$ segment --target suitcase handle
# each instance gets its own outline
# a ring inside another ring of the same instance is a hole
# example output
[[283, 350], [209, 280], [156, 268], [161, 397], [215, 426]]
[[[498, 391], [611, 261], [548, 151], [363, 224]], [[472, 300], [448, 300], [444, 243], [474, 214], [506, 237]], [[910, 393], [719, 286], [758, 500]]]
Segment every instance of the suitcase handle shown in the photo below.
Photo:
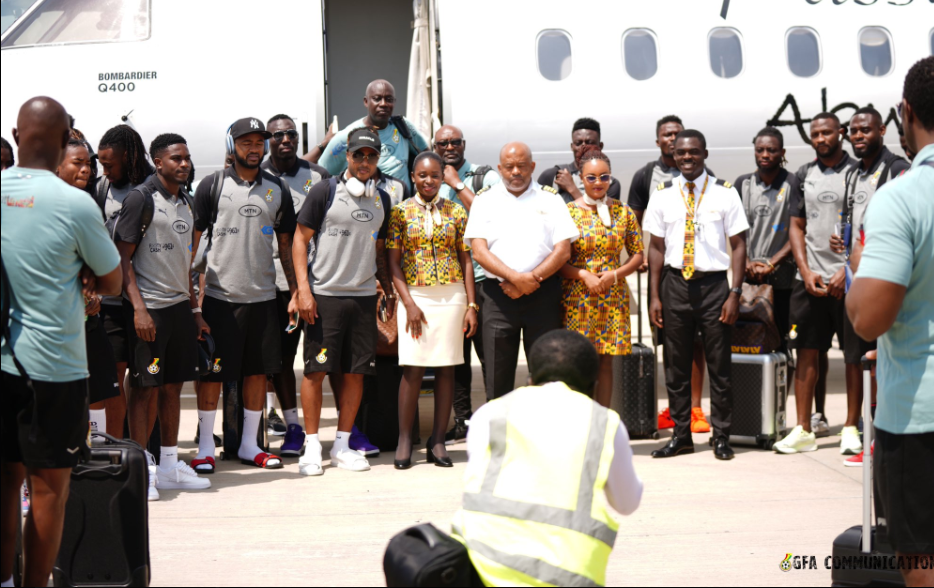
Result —
[[105, 477], [109, 477], [125, 473], [127, 469], [127, 465], [123, 457], [123, 451], [116, 449], [111, 450], [105, 449], [96, 449], [92, 451], [92, 455], [90, 460], [82, 464], [82, 468], [73, 470], [72, 475], [76, 477], [95, 477], [101, 475]]
[[430, 549], [434, 549], [444, 543], [444, 539], [436, 528], [430, 524], [424, 524], [410, 528], [405, 531], [405, 536], [410, 537], [424, 541]]

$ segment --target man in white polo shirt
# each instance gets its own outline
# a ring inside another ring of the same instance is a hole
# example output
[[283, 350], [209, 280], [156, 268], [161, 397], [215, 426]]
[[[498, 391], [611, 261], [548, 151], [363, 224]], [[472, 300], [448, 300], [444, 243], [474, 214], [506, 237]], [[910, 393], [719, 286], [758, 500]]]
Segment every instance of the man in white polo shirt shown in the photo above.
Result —
[[[709, 176], [705, 168], [707, 150], [704, 135], [695, 130], [684, 130], [676, 137], [675, 160], [682, 175], [661, 185], [650, 201], [644, 220], [644, 229], [650, 233], [651, 300], [650, 317], [655, 326], [665, 329], [666, 376], [671, 416], [675, 423], [674, 436], [665, 447], [652, 453], [653, 458], [666, 458], [694, 452], [691, 430], [691, 375], [695, 334], [700, 332], [707, 360], [711, 386], [711, 418], [715, 458], [729, 461], [734, 455], [729, 443], [732, 409], [731, 352], [732, 328], [737, 319], [746, 263], [745, 233], [750, 228], [741, 202], [729, 183]], [[727, 280], [727, 271], [732, 271], [732, 291]], [[727, 247], [728, 237], [732, 255]]]
[[540, 186], [532, 180], [535, 167], [530, 148], [522, 143], [509, 143], [501, 150], [499, 170], [503, 182], [484, 190], [474, 202], [465, 235], [477, 261], [490, 279], [484, 281], [480, 290], [483, 303], [483, 342], [487, 368], [486, 386], [488, 399], [500, 398], [514, 389], [520, 341], [524, 341], [527, 354], [538, 338], [550, 331], [562, 328], [561, 313], [561, 283], [556, 274], [570, 258], [570, 244], [580, 236], [566, 205], [554, 188]]

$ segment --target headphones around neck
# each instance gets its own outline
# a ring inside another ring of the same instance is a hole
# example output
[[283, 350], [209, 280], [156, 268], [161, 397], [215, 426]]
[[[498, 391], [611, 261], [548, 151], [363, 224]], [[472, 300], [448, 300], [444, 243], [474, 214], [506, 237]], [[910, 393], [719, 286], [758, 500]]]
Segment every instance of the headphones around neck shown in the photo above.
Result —
[[[235, 156], [235, 146], [234, 139], [231, 134], [233, 123], [228, 129], [226, 133], [226, 154], [229, 156]], [[268, 139], [264, 142], [264, 146], [263, 159], [269, 154], [270, 148], [270, 144]]]

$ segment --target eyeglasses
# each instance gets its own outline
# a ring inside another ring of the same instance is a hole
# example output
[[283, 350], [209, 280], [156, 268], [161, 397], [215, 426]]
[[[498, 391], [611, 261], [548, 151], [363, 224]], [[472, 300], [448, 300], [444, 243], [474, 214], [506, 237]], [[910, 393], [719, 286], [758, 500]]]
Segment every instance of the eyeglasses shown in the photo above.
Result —
[[598, 179], [603, 183], [609, 183], [611, 180], [611, 175], [607, 174], [604, 174], [599, 176], [593, 175], [587, 175], [585, 178], [587, 182], [591, 184], [596, 183]]
[[280, 131], [273, 133], [272, 138], [276, 141], [282, 141], [286, 137], [294, 141], [298, 138], [299, 134], [296, 130], [288, 130], [286, 131]]
[[457, 148], [461, 148], [464, 144], [464, 139], [454, 139], [447, 141], [437, 141], [435, 144], [436, 148], [446, 149], [450, 146]]
[[380, 156], [379, 154], [365, 154], [361, 151], [357, 151], [352, 154], [352, 158], [355, 163], [360, 163], [366, 161], [367, 163], [374, 164], [378, 163]]

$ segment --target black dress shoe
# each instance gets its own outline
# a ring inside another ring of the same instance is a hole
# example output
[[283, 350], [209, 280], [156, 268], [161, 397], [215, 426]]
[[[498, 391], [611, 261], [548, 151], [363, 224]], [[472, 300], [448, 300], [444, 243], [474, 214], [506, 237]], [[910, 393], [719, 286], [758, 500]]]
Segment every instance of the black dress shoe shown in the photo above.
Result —
[[454, 466], [452, 460], [448, 457], [439, 458], [435, 456], [431, 448], [433, 442], [430, 438], [428, 443], [426, 446], [428, 463], [433, 463], [436, 467], [447, 468], [453, 468]]
[[673, 436], [670, 442], [663, 448], [652, 452], [652, 458], [666, 458], [673, 457], [684, 454], [694, 454], [694, 446], [692, 438], [688, 437], [683, 439]]
[[716, 459], [724, 461], [732, 460], [735, 456], [734, 452], [730, 446], [727, 437], [719, 437], [714, 444], [714, 454]]
[[394, 460], [394, 468], [397, 470], [407, 470], [412, 467], [411, 458], [404, 460]]

